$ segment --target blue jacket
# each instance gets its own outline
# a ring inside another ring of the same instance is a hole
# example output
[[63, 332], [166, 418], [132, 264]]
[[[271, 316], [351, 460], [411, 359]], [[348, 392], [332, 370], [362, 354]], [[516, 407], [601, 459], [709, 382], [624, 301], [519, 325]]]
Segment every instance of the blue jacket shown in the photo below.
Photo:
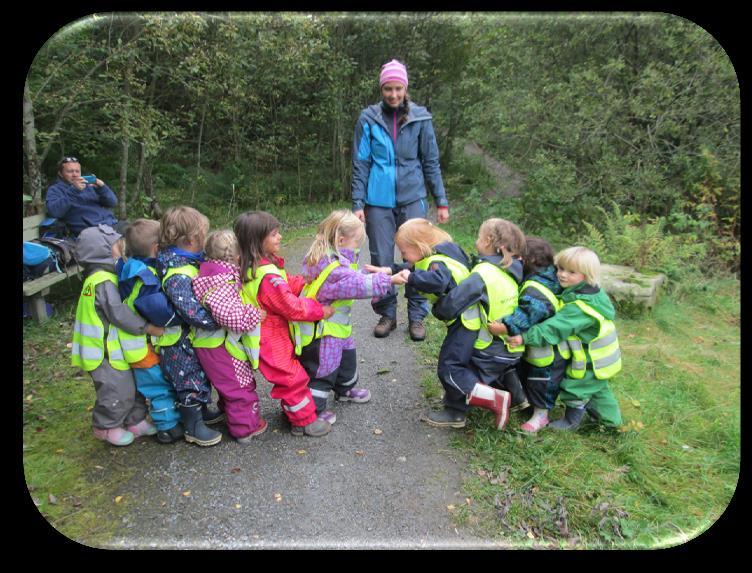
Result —
[[183, 323], [183, 321], [165, 295], [161, 288], [160, 279], [147, 267], [151, 266], [156, 269], [156, 259], [143, 259], [132, 257], [126, 263], [121, 258], [115, 266], [119, 281], [118, 286], [121, 298], [125, 301], [139, 282], [144, 282], [134, 303], [135, 307], [138, 313], [152, 324], [162, 327], [176, 326]]
[[46, 196], [46, 209], [49, 216], [61, 219], [67, 224], [73, 234], [77, 236], [83, 229], [101, 224], [113, 226], [118, 222], [111, 210], [117, 203], [117, 197], [106, 184], [99, 188], [94, 185], [87, 185], [82, 191], [78, 191], [74, 186], [59, 178], [55, 183], [48, 188]]
[[381, 103], [372, 105], [362, 111], [355, 127], [352, 154], [352, 192], [353, 210], [363, 209], [365, 205], [392, 208], [414, 202], [427, 196], [427, 187], [431, 192], [438, 207], [448, 205], [439, 165], [439, 153], [430, 113], [423, 107], [410, 102], [406, 123], [397, 127], [398, 131], [396, 152], [385, 117], [392, 117], [391, 111], [384, 111]]

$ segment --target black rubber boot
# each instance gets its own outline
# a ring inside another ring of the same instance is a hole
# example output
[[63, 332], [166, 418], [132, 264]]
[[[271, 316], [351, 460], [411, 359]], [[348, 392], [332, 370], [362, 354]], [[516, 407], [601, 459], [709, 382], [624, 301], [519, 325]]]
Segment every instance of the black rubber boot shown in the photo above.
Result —
[[421, 416], [421, 420], [432, 426], [439, 427], [464, 428], [466, 424], [466, 414], [457, 410], [445, 408], [438, 411], [432, 411], [425, 415]]
[[202, 404], [201, 409], [202, 417], [204, 424], [208, 425], [212, 425], [220, 422], [225, 420], [225, 413], [219, 409], [215, 410], [210, 409], [206, 404]]
[[203, 421], [200, 404], [184, 405], [180, 404], [179, 409], [184, 430], [184, 439], [188, 442], [197, 444], [201, 446], [211, 446], [220, 442], [222, 437], [220, 432], [207, 428]]
[[575, 408], [567, 406], [566, 408], [564, 417], [549, 424], [549, 427], [555, 430], [560, 430], [571, 431], [575, 430], [579, 427], [583, 420], [585, 412], [585, 407]]
[[511, 404], [510, 411], [518, 411], [529, 407], [529, 403], [527, 395], [517, 374], [516, 370], [511, 370], [506, 373], [503, 378], [502, 383], [504, 387], [511, 395]]
[[157, 441], [164, 444], [168, 444], [173, 443], [180, 440], [184, 438], [184, 430], [182, 424], [178, 421], [175, 426], [167, 430], [158, 431], [156, 435]]

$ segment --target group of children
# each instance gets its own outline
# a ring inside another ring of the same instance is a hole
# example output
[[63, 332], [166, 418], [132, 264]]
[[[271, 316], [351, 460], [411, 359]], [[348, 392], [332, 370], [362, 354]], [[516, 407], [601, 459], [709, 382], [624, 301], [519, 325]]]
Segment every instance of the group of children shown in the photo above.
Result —
[[[168, 208], [161, 220], [138, 219], [128, 226], [123, 237], [106, 225], [87, 228], [78, 236], [77, 257], [86, 270], [74, 327], [71, 362], [90, 373], [96, 390], [92, 429], [96, 437], [117, 446], [129, 445], [137, 436], [154, 435], [161, 444], [183, 439], [203, 447], [220, 443], [222, 434], [210, 426], [225, 420], [229, 434], [240, 444], [247, 444], [268, 428], [259, 408], [254, 370], [258, 370], [270, 384], [294, 435], [324, 436], [337, 419], [327, 405], [330, 394], [341, 402], [368, 403], [370, 391], [359, 386], [351, 316], [353, 300], [383, 296], [393, 285], [408, 284], [432, 302], [434, 315], [448, 326], [439, 355], [438, 375], [444, 389], [444, 408], [423, 417], [427, 424], [444, 427], [463, 428], [469, 405], [493, 411], [498, 429], [504, 429], [511, 411], [533, 406], [533, 415], [520, 429], [533, 434], [546, 425], [557, 394], [567, 408], [563, 418], [549, 425], [558, 429], [576, 429], [587, 412], [609, 426], [621, 424], [618, 404], [606, 382], [621, 368], [612, 302], [598, 286], [598, 258], [593, 252], [578, 246], [554, 255], [544, 240], [525, 236], [515, 224], [502, 219], [489, 219], [480, 227], [474, 263], [446, 232], [424, 219], [410, 219], [399, 228], [395, 240], [405, 262], [388, 267], [358, 266], [360, 248], [365, 238], [364, 224], [351, 211], [337, 210], [326, 217], [305, 257], [301, 275], [287, 274], [281, 248], [280, 224], [272, 214], [259, 211], [242, 213], [231, 229], [209, 232], [209, 219], [189, 206]], [[212, 386], [218, 394], [218, 409], [209, 408]]]

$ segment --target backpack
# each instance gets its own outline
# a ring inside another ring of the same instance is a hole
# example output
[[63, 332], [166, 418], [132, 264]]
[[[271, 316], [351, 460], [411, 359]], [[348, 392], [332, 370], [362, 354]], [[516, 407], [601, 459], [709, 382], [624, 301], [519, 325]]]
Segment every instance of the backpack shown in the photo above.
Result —
[[56, 237], [65, 237], [71, 234], [65, 222], [56, 218], [52, 218], [48, 217], [39, 224], [39, 235], [41, 238]]
[[61, 268], [65, 268], [77, 263], [77, 260], [75, 256], [75, 240], [71, 238], [45, 237], [40, 237], [38, 240], [42, 245], [48, 247], [54, 253]]
[[23, 241], [23, 280], [25, 281], [37, 278], [48, 272], [56, 271], [61, 272], [55, 253], [48, 247], [37, 242], [29, 241]]

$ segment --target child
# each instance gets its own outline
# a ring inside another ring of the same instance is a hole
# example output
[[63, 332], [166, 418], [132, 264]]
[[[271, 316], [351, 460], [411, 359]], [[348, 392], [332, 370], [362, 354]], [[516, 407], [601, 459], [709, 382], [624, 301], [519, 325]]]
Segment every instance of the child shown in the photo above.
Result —
[[97, 398], [92, 413], [93, 432], [96, 438], [117, 446], [125, 446], [133, 442], [135, 437], [155, 434], [157, 430], [146, 418], [147, 411], [144, 397], [137, 392], [132, 372], [124, 357], [119, 335], [121, 331], [141, 335], [145, 334], [160, 335], [164, 330], [150, 324], [123, 304], [118, 291], [115, 263], [122, 253], [121, 235], [105, 224], [84, 229], [79, 235], [75, 257], [85, 267], [82, 292], [77, 305], [73, 336], [71, 363], [88, 372], [94, 383]]
[[207, 260], [201, 263], [198, 276], [193, 280], [193, 290], [196, 297], [209, 311], [221, 328], [216, 331], [197, 329], [193, 344], [197, 356], [212, 385], [220, 396], [218, 407], [225, 413], [228, 431], [240, 444], [249, 444], [253, 437], [262, 434], [266, 429], [268, 424], [260, 415], [256, 384], [250, 363], [239, 342], [240, 334], [255, 329], [267, 314], [253, 306], [242, 302], [240, 294], [239, 251], [237, 239], [231, 230], [217, 230], [208, 235], [205, 247]]
[[560, 297], [563, 306], [553, 317], [533, 326], [527, 332], [512, 338], [519, 339], [532, 346], [555, 345], [566, 342], [566, 349], [561, 345], [562, 354], [568, 361], [565, 375], [560, 386], [560, 398], [566, 407], [564, 417], [551, 423], [549, 427], [558, 430], [575, 430], [581, 424], [585, 410], [608, 426], [617, 427], [622, 423], [619, 405], [608, 384], [608, 380], [621, 370], [621, 357], [616, 330], [613, 322], [615, 310], [607, 294], [599, 287], [600, 261], [594, 252], [584, 247], [574, 246], [558, 253], [554, 259], [557, 269], [557, 276], [563, 290]]
[[336, 210], [320, 223], [314, 242], [305, 257], [302, 274], [307, 282], [303, 295], [336, 308], [335, 313], [331, 318], [320, 321], [315, 326], [311, 323], [301, 323], [309, 328], [303, 332], [303, 346], [300, 361], [311, 379], [309, 384], [318, 415], [332, 424], [337, 420], [332, 411], [326, 409], [329, 393], [333, 390], [337, 401], [364, 403], [372, 398], [368, 389], [354, 387], [358, 380], [356, 353], [350, 313], [354, 299], [380, 297], [389, 292], [391, 284], [403, 284], [407, 281], [402, 273], [391, 276], [383, 273], [365, 274], [357, 271], [359, 250], [365, 238], [365, 225], [349, 210]]
[[481, 318], [474, 327], [478, 335], [474, 343], [470, 362], [481, 382], [496, 387], [501, 386], [511, 394], [510, 412], [526, 408], [529, 404], [515, 367], [520, 361], [524, 348], [510, 346], [505, 338], [494, 336], [488, 330], [487, 323], [498, 319], [512, 312], [517, 306], [518, 286], [522, 278], [522, 263], [519, 257], [525, 253], [525, 236], [516, 224], [504, 219], [492, 218], [483, 222], [479, 229], [476, 247], [479, 257], [468, 278], [449, 293], [434, 307], [434, 316], [444, 320], [455, 318], [464, 310], [480, 302]]
[[[119, 260], [117, 266], [120, 296], [131, 311], [140, 315], [151, 323], [161, 327], [172, 327], [183, 323], [163, 293], [156, 269], [156, 257], [158, 249], [160, 222], [140, 217], [128, 226], [125, 232], [126, 258]], [[177, 397], [174, 387], [165, 378], [159, 364], [159, 358], [147, 336], [121, 333], [121, 342], [126, 360], [132, 369], [137, 388], [149, 401], [150, 416], [157, 429], [156, 439], [161, 443], [170, 443], [184, 438], [184, 432], [176, 406]]]
[[203, 247], [209, 227], [208, 219], [196, 210], [185, 205], [168, 208], [160, 222], [160, 249], [157, 255], [157, 270], [166, 296], [184, 322], [180, 327], [171, 327], [158, 341], [164, 377], [174, 385], [178, 399], [178, 407], [184, 429], [184, 440], [202, 446], [211, 446], [220, 442], [222, 434], [205, 426], [221, 421], [224, 417], [223, 412], [213, 413], [206, 406], [211, 400], [211, 388], [192, 345], [193, 332], [190, 327], [214, 330], [220, 329], [207, 310], [203, 308], [193, 293], [192, 280], [198, 273], [198, 268], [203, 259]]
[[240, 273], [244, 300], [266, 311], [267, 315], [263, 322], [258, 336], [244, 336], [244, 344], [253, 364], [274, 387], [270, 393], [271, 397], [280, 400], [284, 412], [291, 425], [291, 433], [296, 436], [303, 435], [318, 437], [328, 434], [331, 429], [330, 422], [317, 417], [315, 404], [308, 386], [309, 377], [296, 358], [293, 343], [290, 336], [291, 327], [288, 321], [315, 321], [331, 317], [334, 311], [329, 305], [323, 307], [315, 300], [298, 296], [306, 284], [302, 276], [287, 275], [284, 266], [284, 259], [279, 256], [281, 245], [281, 236], [277, 219], [268, 213], [260, 211], [250, 211], [240, 215], [236, 220], [233, 228], [240, 247]]
[[[497, 429], [502, 429], [507, 422], [510, 398], [509, 393], [480, 383], [477, 375], [469, 366], [479, 323], [479, 311], [476, 304], [461, 313], [459, 318], [445, 321], [448, 329], [440, 350], [438, 361], [438, 375], [444, 390], [444, 409], [437, 412], [432, 411], [421, 419], [431, 426], [461, 428], [465, 426], [468, 404], [491, 410], [495, 413]], [[414, 266], [413, 272], [407, 271], [409, 284], [435, 305], [454, 288], [468, 277], [470, 261], [462, 249], [452, 241], [451, 236], [425, 219], [410, 219], [400, 226], [394, 239], [407, 265], [380, 268], [367, 265], [365, 270], [382, 270], [389, 273], [410, 265]]]
[[[495, 335], [509, 334], [516, 335], [527, 331], [532, 325], [542, 322], [555, 314], [561, 305], [557, 297], [563, 291], [557, 279], [553, 251], [549, 243], [541, 238], [529, 235], [526, 239], [526, 254], [524, 260], [524, 281], [520, 289], [518, 306], [513, 313], [498, 320], [489, 325], [489, 330]], [[561, 355], [557, 345], [547, 345], [539, 348], [527, 345], [520, 367], [527, 394], [533, 406], [533, 413], [530, 419], [521, 426], [521, 430], [528, 433], [535, 433], [549, 423], [548, 413], [554, 406], [559, 390], [559, 385], [567, 363]]]

